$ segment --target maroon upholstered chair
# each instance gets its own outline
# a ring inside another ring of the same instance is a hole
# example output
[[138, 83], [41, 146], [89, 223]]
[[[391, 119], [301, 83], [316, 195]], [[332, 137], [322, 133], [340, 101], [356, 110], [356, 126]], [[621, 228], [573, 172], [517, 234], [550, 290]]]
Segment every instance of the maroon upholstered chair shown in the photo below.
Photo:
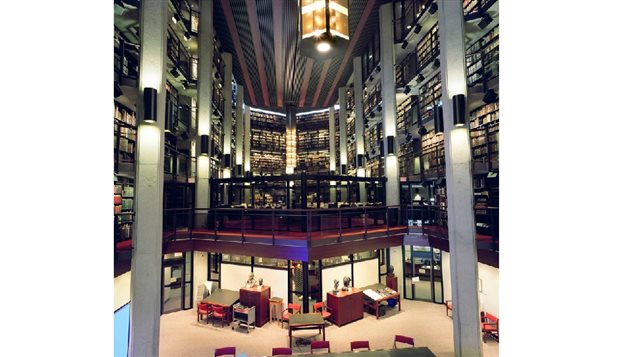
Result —
[[222, 327], [224, 327], [225, 319], [226, 319], [227, 311], [225, 307], [218, 305], [212, 305], [212, 325], [215, 319], [220, 319], [222, 324]]
[[314, 354], [315, 349], [316, 350], [327, 349], [329, 354], [331, 352], [330, 347], [330, 342], [328, 341], [315, 341], [311, 342], [311, 354]]
[[495, 316], [489, 313], [481, 312], [481, 322], [483, 343], [487, 342], [486, 341], [486, 337], [489, 336], [498, 341], [499, 339], [499, 319]]
[[317, 312], [321, 314], [324, 319], [327, 320], [331, 315], [330, 309], [326, 306], [324, 302], [318, 302], [314, 304], [313, 305], [313, 312]]
[[352, 353], [353, 352], [355, 352], [355, 350], [364, 348], [368, 350], [370, 350], [369, 341], [352, 341], [350, 344]]
[[228, 356], [230, 355], [235, 357], [236, 353], [236, 348], [234, 347], [222, 347], [224, 348], [219, 348], [215, 350], [214, 357], [223, 356]]
[[409, 346], [414, 347], [414, 339], [411, 337], [400, 335], [395, 335], [395, 338], [393, 348], [397, 348], [397, 343], [401, 343], [411, 345]]
[[277, 348], [272, 348], [272, 356], [285, 355], [292, 355], [293, 353], [292, 349], [287, 347], [275, 347]]
[[206, 324], [208, 321], [209, 316], [212, 312], [211, 308], [209, 304], [203, 302], [199, 302], [198, 305], [198, 310], [197, 321], [200, 321], [202, 318], [202, 316], [205, 316]]

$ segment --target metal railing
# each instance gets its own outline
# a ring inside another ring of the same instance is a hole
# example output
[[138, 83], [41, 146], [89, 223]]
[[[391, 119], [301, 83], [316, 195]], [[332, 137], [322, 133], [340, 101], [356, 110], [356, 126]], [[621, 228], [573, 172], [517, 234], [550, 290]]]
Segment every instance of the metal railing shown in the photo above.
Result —
[[382, 237], [403, 232], [404, 228], [399, 206], [365, 206], [349, 208], [314, 209], [241, 208], [179, 209], [164, 209], [163, 226], [164, 242], [193, 238], [225, 241], [255, 243], [297, 247], [313, 247], [344, 242]]

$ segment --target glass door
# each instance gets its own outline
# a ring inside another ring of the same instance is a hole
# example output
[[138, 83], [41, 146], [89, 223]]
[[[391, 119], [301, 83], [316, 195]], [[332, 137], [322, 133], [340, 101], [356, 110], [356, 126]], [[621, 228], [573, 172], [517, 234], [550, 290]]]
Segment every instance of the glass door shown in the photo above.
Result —
[[162, 304], [161, 313], [168, 313], [192, 308], [192, 259], [191, 252], [179, 253], [164, 254], [162, 276]]
[[422, 246], [404, 246], [404, 263], [405, 289], [404, 297], [410, 299], [437, 302], [435, 303], [443, 303], [442, 271], [441, 266], [441, 252], [439, 249]]

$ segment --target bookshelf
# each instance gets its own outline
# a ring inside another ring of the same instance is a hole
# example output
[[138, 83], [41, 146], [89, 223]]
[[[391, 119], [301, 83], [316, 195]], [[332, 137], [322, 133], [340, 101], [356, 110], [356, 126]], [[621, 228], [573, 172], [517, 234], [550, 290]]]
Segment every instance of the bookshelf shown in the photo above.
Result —
[[286, 117], [282, 115], [252, 111], [251, 114], [251, 131], [250, 135], [251, 145], [251, 165], [253, 174], [281, 174], [285, 172], [285, 152], [286, 148], [285, 143]]
[[381, 93], [381, 81], [377, 81], [372, 87], [365, 91], [363, 101], [363, 116], [364, 118], [368, 117], [375, 108], [380, 104], [382, 100]]
[[471, 87], [481, 82], [484, 76], [489, 80], [498, 76], [499, 46], [499, 26], [496, 26], [476, 42], [466, 49], [467, 85]]
[[[322, 111], [324, 112], [305, 115], [297, 115], [297, 127], [298, 161], [306, 163], [307, 173], [318, 174], [329, 174], [329, 115], [328, 111]], [[340, 115], [337, 110], [335, 116]]]
[[498, 101], [478, 108], [470, 113], [470, 131], [474, 169], [475, 173], [483, 172], [487, 172], [498, 168], [498, 146], [499, 124], [499, 114]]
[[115, 175], [116, 180], [114, 184], [114, 208], [115, 228], [114, 235], [115, 243], [127, 240], [132, 239], [132, 227], [134, 220], [134, 181], [133, 179], [122, 176]]
[[135, 154], [137, 134], [136, 123], [136, 113], [130, 109], [116, 102], [115, 101], [114, 110], [114, 172], [117, 173], [121, 171], [132, 171], [131, 169], [125, 170], [124, 167], [125, 164], [133, 164], [135, 160]]
[[436, 23], [423, 37], [418, 43], [416, 48], [417, 66], [418, 71], [422, 70], [432, 61], [439, 56], [440, 52], [439, 41], [439, 36], [438, 23]]
[[422, 137], [422, 143], [423, 179], [430, 179], [441, 178], [445, 176], [445, 158], [443, 133], [436, 134], [433, 130]]

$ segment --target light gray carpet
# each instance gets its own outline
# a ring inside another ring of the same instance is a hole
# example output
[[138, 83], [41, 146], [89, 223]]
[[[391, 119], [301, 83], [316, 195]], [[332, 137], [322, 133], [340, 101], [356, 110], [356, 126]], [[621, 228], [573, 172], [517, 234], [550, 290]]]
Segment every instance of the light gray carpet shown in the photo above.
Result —
[[[338, 328], [334, 325], [327, 325], [326, 336], [331, 343], [331, 350], [335, 352], [350, 351], [350, 340], [369, 340], [372, 349], [392, 348], [395, 333], [414, 337], [416, 346], [426, 346], [439, 357], [453, 357], [452, 321], [446, 314], [444, 305], [425, 302], [404, 300], [401, 313], [396, 308], [388, 310], [387, 314], [378, 320], [365, 312], [363, 319]], [[249, 333], [234, 331], [227, 325], [222, 329], [219, 323], [205, 325], [204, 321], [197, 323], [196, 309], [166, 314], [161, 317], [160, 336], [160, 357], [185, 357], [212, 356], [215, 348], [227, 346], [236, 346], [239, 356], [267, 356], [271, 354], [271, 347], [288, 347], [288, 330], [274, 323], [265, 324], [262, 328], [250, 329]], [[498, 357], [499, 343], [489, 339], [483, 345], [484, 357]], [[316, 330], [294, 331], [294, 336], [321, 339]], [[294, 347], [294, 354], [309, 353], [309, 346]]]

